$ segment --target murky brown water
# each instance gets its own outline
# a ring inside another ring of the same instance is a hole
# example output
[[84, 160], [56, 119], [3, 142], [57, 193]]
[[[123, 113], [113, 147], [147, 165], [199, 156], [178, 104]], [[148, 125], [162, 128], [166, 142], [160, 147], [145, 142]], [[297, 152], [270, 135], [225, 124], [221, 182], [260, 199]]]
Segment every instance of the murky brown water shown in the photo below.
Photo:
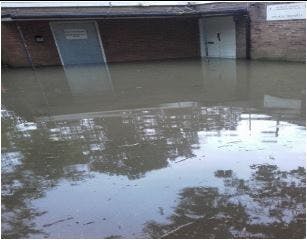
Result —
[[208, 62], [196, 60], [173, 61], [115, 64], [109, 66], [108, 79], [102, 79], [99, 67], [83, 67], [63, 70], [59, 67], [38, 68], [35, 73], [30, 69], [2, 69], [2, 238], [249, 238], [305, 238], [305, 119], [304, 115], [305, 65], [299, 63], [217, 60]]

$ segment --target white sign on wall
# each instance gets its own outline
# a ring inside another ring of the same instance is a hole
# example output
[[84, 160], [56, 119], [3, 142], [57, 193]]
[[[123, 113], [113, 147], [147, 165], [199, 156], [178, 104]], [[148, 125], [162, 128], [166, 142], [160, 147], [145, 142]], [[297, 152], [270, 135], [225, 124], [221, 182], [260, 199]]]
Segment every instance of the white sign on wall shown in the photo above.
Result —
[[267, 5], [267, 21], [280, 20], [284, 20], [301, 19], [305, 19], [306, 17], [306, 6], [305, 2], [301, 2], [299, 3], [279, 4], [277, 4]]
[[70, 40], [87, 39], [87, 31], [84, 29], [64, 29], [64, 34], [66, 39]]

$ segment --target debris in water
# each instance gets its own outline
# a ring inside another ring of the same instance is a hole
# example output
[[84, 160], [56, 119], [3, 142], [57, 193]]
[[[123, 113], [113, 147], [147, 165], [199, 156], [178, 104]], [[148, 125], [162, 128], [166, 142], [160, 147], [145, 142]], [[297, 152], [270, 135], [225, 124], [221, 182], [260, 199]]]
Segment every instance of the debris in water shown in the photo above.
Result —
[[175, 162], [173, 163], [178, 163], [189, 159], [192, 158], [193, 158], [197, 155], [192, 154], [192, 156], [187, 158], [185, 158], [181, 160]]
[[220, 145], [222, 146], [218, 146], [218, 148], [228, 147], [230, 145]]
[[226, 144], [237, 143], [241, 142], [243, 141], [240, 140], [236, 141], [229, 142]]
[[93, 221], [89, 222], [88, 222], [82, 225], [88, 225], [94, 223]]
[[137, 143], [133, 144], [128, 144], [119, 146], [120, 148], [125, 147], [130, 147], [137, 146], [141, 143]]
[[43, 227], [49, 227], [55, 224], [63, 222], [69, 220], [73, 219], [73, 217], [67, 217], [69, 218], [59, 220], [51, 223], [49, 224], [44, 224]]
[[178, 227], [171, 231], [164, 234], [159, 238], [162, 238], [160, 239], [165, 238], [174, 233], [177, 232], [177, 231], [182, 229], [188, 226], [189, 226], [195, 222], [190, 222], [188, 223], [187, 223]]

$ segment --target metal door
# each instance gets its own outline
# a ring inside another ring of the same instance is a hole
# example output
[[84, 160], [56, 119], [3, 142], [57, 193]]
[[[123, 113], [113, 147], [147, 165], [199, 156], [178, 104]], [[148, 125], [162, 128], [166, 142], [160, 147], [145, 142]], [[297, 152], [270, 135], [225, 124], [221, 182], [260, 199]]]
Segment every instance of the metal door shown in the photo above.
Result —
[[[212, 17], [201, 20], [203, 21], [201, 32], [204, 34], [202, 41], [205, 41], [205, 47], [206, 51], [205, 56], [209, 57], [218, 58], [236, 58], [236, 48], [235, 27], [235, 23], [232, 16], [225, 17]], [[204, 53], [201, 54], [204, 56]]]
[[76, 21], [74, 22], [51, 22], [50, 24], [63, 65], [90, 64], [99, 64], [104, 63], [103, 49], [99, 41], [99, 37], [96, 28], [95, 22], [88, 22]]
[[57, 22], [51, 22], [50, 24], [62, 63], [63, 64], [67, 80], [73, 95], [81, 95], [98, 94], [104, 91], [112, 90], [112, 84], [105, 58], [103, 48], [97, 26], [95, 21], [76, 21], [64, 22], [61, 21]]

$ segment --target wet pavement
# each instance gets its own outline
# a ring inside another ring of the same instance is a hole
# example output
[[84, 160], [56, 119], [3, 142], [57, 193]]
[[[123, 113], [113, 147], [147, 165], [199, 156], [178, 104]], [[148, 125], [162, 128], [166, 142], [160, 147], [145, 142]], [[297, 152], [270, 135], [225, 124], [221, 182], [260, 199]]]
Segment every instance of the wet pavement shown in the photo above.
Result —
[[102, 69], [97, 66], [81, 66], [77, 68], [46, 67], [36, 68], [35, 72], [28, 68], [2, 69], [2, 170], [2, 238], [305, 238], [305, 105], [305, 64], [280, 62], [218, 60], [202, 61], [194, 59], [112, 64]]

